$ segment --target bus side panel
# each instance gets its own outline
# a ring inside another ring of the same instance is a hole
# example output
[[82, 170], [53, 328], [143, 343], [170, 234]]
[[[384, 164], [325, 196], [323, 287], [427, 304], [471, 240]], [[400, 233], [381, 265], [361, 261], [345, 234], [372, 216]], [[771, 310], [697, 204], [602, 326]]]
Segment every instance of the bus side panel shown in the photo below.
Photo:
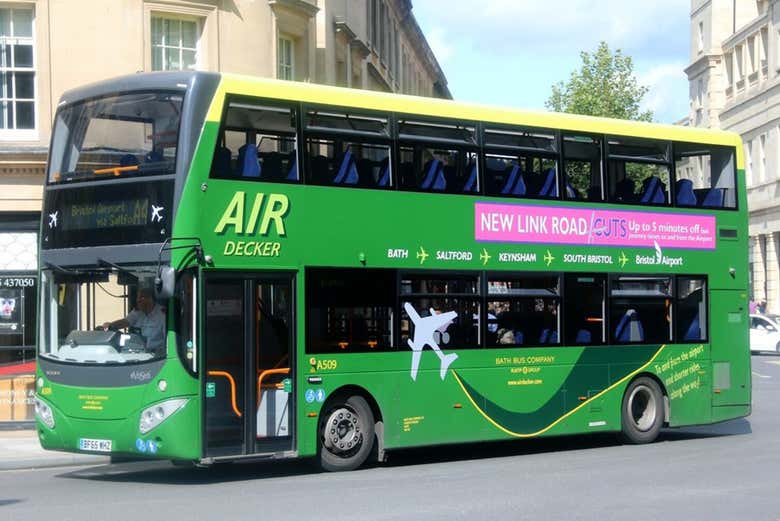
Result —
[[751, 405], [751, 373], [748, 331], [748, 314], [746, 294], [739, 290], [712, 290], [711, 295], [712, 378], [713, 406]]

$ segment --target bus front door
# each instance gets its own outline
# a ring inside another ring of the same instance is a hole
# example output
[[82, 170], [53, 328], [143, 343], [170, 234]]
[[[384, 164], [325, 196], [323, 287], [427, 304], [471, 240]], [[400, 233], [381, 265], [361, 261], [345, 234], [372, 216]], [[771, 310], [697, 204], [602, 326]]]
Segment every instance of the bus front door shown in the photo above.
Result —
[[204, 455], [209, 458], [230, 457], [286, 452], [293, 450], [294, 409], [293, 334], [295, 330], [293, 299], [293, 275], [248, 275], [244, 277], [213, 275], [205, 280], [205, 373], [203, 393], [204, 399]]

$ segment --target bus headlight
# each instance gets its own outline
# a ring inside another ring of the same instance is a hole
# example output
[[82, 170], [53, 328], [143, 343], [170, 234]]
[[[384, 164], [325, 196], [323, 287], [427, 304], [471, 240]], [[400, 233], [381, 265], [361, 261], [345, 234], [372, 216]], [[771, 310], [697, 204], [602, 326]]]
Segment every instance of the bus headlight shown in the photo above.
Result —
[[146, 434], [183, 407], [186, 403], [188, 399], [171, 399], [154, 405], [143, 410], [140, 415], [139, 430], [142, 434]]
[[50, 407], [44, 402], [36, 397], [34, 403], [35, 414], [37, 418], [49, 428], [52, 429], [54, 428], [55, 424], [52, 411]]

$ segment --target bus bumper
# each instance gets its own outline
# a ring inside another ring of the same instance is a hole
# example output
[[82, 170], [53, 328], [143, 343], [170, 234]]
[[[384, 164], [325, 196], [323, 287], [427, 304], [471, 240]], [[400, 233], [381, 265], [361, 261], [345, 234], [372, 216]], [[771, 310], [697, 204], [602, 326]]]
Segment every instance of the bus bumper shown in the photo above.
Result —
[[110, 456], [130, 456], [136, 458], [194, 460], [201, 458], [201, 433], [199, 427], [199, 407], [197, 397], [181, 397], [187, 399], [187, 403], [147, 433], [143, 434], [138, 430], [142, 409], [137, 410], [127, 418], [111, 420], [84, 419], [66, 416], [49, 402], [54, 420], [54, 427], [50, 428], [38, 418], [36, 422], [38, 434], [41, 445], [44, 449], [77, 453]]

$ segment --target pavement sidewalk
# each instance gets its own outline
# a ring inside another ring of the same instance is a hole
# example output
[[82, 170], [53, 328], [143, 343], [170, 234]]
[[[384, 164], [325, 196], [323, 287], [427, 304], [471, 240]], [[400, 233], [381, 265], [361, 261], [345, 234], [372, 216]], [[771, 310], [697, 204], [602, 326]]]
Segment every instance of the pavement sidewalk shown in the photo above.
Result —
[[0, 471], [7, 470], [40, 468], [79, 465], [98, 465], [110, 463], [110, 458], [106, 456], [100, 456], [85, 454], [70, 453], [45, 450], [41, 447], [35, 430], [10, 430], [6, 431], [0, 430]]

